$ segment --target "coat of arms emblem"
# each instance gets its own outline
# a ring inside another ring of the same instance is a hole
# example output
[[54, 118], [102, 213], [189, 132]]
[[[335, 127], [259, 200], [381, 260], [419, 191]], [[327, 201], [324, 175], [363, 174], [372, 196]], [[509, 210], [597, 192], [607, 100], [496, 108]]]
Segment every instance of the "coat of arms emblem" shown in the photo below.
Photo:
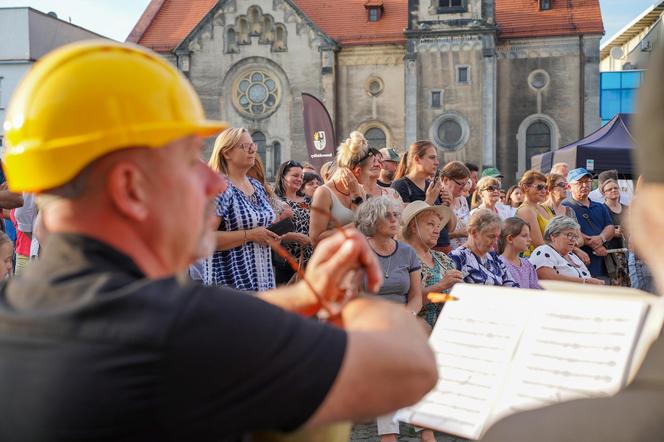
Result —
[[313, 135], [313, 139], [314, 145], [317, 150], [322, 151], [326, 146], [326, 139], [325, 132], [323, 131], [316, 131]]

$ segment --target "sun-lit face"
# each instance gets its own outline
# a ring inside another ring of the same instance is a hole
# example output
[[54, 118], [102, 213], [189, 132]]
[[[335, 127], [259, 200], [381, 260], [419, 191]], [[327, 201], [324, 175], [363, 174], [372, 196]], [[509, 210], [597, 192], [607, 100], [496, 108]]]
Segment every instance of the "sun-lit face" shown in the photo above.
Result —
[[288, 168], [283, 178], [285, 187], [287, 187], [289, 191], [294, 192], [300, 189], [302, 185], [303, 177], [303, 169], [300, 167], [295, 166]]
[[522, 228], [520, 233], [512, 238], [512, 245], [517, 252], [520, 253], [528, 249], [531, 243], [530, 228], [526, 223]]
[[569, 189], [569, 185], [567, 184], [566, 180], [562, 179], [558, 179], [553, 186], [552, 190], [552, 194], [557, 198], [555, 199], [562, 199], [566, 198], [567, 194], [567, 190]]
[[606, 199], [611, 201], [615, 201], [619, 200], [620, 196], [620, 190], [618, 184], [614, 182], [611, 182], [605, 185], [604, 185], [603, 189], [604, 195]]
[[490, 224], [480, 231], [471, 230], [470, 235], [475, 246], [482, 255], [496, 249], [497, 243], [500, 236], [500, 224]]
[[550, 242], [552, 247], [562, 255], [566, 255], [572, 251], [576, 246], [577, 242], [580, 238], [579, 231], [572, 229], [566, 229], [555, 235], [552, 235]]
[[257, 152], [257, 146], [253, 141], [250, 134], [245, 132], [240, 137], [237, 144], [223, 154], [225, 157], [229, 166], [244, 170], [247, 170], [255, 164]]
[[485, 186], [479, 191], [483, 202], [486, 205], [490, 207], [494, 207], [500, 199], [500, 191], [501, 189], [499, 184], [497, 181]]
[[438, 154], [436, 147], [431, 146], [426, 149], [425, 154], [421, 157], [417, 159], [423, 172], [425, 172], [427, 176], [434, 176], [439, 165]]
[[528, 200], [537, 203], [542, 203], [546, 200], [547, 194], [547, 190], [545, 181], [539, 180], [535, 180], [532, 184], [526, 185], [526, 196]]
[[397, 234], [399, 230], [400, 220], [400, 213], [397, 207], [390, 207], [386, 213], [384, 218], [379, 220], [376, 225], [376, 235], [379, 235], [393, 237]]
[[431, 210], [426, 210], [415, 217], [409, 224], [410, 232], [410, 238], [415, 241], [419, 238], [425, 246], [429, 248], [432, 248], [437, 245], [438, 240], [442, 226], [441, 219], [436, 213]]
[[304, 195], [310, 198], [313, 198], [313, 195], [315, 191], [322, 183], [321, 183], [316, 179], [314, 179], [309, 181], [304, 185], [303, 190]]
[[524, 199], [524, 195], [522, 191], [519, 187], [518, 187], [514, 189], [510, 195], [510, 200], [509, 202], [512, 207], [517, 207], [521, 205], [523, 203]]
[[592, 186], [592, 179], [588, 176], [583, 176], [580, 180], [570, 183], [570, 186], [573, 197], [577, 200], [582, 200], [588, 197], [590, 193]]

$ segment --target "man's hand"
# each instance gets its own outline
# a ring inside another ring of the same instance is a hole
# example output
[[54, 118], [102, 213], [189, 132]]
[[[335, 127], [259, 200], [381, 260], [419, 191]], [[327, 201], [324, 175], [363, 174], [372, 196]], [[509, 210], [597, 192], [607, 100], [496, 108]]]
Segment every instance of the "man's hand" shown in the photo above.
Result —
[[600, 246], [594, 249], [593, 248], [593, 253], [597, 256], [598, 256], [602, 257], [607, 255], [608, 254], [607, 250], [604, 246]]
[[[323, 303], [330, 304], [347, 301], [346, 297], [349, 290], [353, 290], [357, 288], [349, 285], [358, 285], [357, 277], [366, 274], [368, 283], [368, 291], [377, 292], [382, 284], [382, 276], [378, 260], [368, 244], [364, 236], [354, 229], [345, 229], [343, 233], [339, 232], [320, 242], [309, 262], [306, 270], [305, 277], [317, 294], [323, 298]], [[301, 281], [302, 288], [309, 291], [313, 303], [319, 307], [321, 303], [309, 289], [306, 283]], [[333, 315], [339, 312], [334, 310]]]
[[604, 242], [600, 235], [594, 235], [596, 236], [591, 236], [587, 238], [586, 244], [594, 250], [595, 249], [602, 246]]

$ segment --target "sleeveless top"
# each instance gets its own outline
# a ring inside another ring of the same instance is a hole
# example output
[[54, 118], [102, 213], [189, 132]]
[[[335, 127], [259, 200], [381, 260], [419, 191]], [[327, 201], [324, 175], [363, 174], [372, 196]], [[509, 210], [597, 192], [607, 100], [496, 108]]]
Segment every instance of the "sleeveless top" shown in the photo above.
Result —
[[[548, 219], [543, 217], [539, 212], [540, 211], [536, 211], [537, 222], [541, 233], [543, 235], [546, 228], [551, 219], [556, 215], [554, 211], [549, 207], [541, 204], [540, 205], [550, 217]], [[524, 257], [528, 258], [536, 247], [534, 244], [531, 244], [528, 249], [523, 252]], [[523, 203], [520, 207], [524, 207]]]
[[[354, 221], [355, 216], [355, 212], [343, 205], [343, 204], [336, 195], [333, 191], [325, 186], [328, 191], [331, 195], [331, 206], [330, 213], [333, 218], [342, 226], [350, 223]], [[328, 229], [334, 228], [336, 226], [330, 221], [328, 224]]]

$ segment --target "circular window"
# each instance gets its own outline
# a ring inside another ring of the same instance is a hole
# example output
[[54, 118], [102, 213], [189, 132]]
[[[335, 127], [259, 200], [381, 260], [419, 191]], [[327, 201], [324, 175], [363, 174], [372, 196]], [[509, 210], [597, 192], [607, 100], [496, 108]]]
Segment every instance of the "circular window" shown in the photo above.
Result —
[[547, 72], [543, 70], [538, 70], [531, 72], [528, 78], [528, 82], [530, 87], [538, 91], [544, 89], [549, 84], [550, 78]]
[[381, 94], [384, 88], [383, 80], [378, 77], [373, 76], [368, 78], [365, 84], [365, 89], [370, 96], [377, 96]]
[[467, 142], [469, 135], [469, 130], [468, 125], [463, 118], [455, 114], [444, 114], [437, 119], [432, 126], [432, 137], [438, 146], [446, 150], [456, 150], [460, 148]]
[[234, 84], [233, 103], [235, 107], [240, 113], [253, 119], [265, 118], [273, 113], [280, 103], [281, 93], [281, 89], [277, 78], [271, 74], [265, 71], [252, 69], [239, 75]]

